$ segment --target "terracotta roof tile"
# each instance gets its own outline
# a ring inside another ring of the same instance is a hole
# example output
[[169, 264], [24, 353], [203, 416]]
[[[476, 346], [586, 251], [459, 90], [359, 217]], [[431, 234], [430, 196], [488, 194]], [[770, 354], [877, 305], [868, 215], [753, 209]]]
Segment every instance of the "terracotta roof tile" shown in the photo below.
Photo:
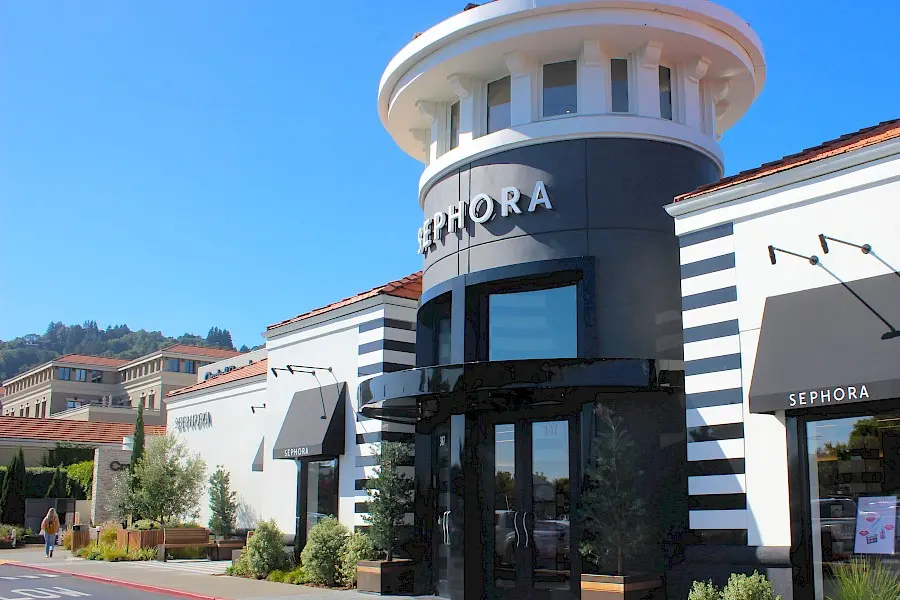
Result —
[[52, 360], [55, 362], [64, 362], [99, 366], [116, 367], [126, 364], [129, 360], [106, 357], [88, 355], [74, 354], [65, 354]]
[[420, 298], [422, 291], [422, 272], [420, 271], [403, 278], [344, 299], [286, 320], [268, 326], [266, 330], [270, 330], [329, 312], [378, 295], [387, 295], [416, 300]]
[[174, 390], [168, 393], [166, 397], [171, 397], [204, 389], [220, 385], [226, 383], [249, 378], [266, 373], [267, 369], [267, 359], [263, 359], [251, 364], [236, 368], [230, 371], [195, 384]]
[[[0, 438], [94, 444], [101, 443], [108, 444], [121, 443], [124, 436], [134, 434], [134, 424], [124, 423], [99, 422], [7, 416], [0, 416]], [[145, 434], [149, 436], [165, 435], [165, 426], [145, 425]]]
[[176, 344], [162, 349], [160, 351], [185, 354], [189, 354], [205, 356], [213, 358], [224, 359], [238, 356], [243, 353], [237, 351], [211, 347], [194, 346], [183, 344]]
[[725, 178], [676, 197], [675, 203], [715, 191], [734, 186], [793, 168], [856, 150], [892, 139], [900, 138], [900, 119], [893, 119], [840, 137], [822, 144], [762, 165]]

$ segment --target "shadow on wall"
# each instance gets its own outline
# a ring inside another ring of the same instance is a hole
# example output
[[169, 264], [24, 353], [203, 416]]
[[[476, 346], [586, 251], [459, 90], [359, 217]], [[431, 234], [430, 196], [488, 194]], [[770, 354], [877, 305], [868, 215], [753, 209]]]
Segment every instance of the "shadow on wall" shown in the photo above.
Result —
[[260, 516], [255, 509], [251, 506], [241, 497], [239, 497], [237, 507], [236, 518], [237, 516], [237, 529], [244, 530], [255, 529], [260, 520]]

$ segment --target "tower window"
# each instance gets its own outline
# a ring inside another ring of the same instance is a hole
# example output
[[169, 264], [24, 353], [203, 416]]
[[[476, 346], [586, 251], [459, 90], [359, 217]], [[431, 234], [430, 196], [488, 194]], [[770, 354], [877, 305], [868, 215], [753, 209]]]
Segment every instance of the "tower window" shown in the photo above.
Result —
[[616, 112], [625, 113], [629, 112], [629, 93], [628, 70], [628, 60], [623, 58], [613, 58], [610, 63], [611, 81], [611, 86], [612, 112]]
[[546, 64], [543, 68], [543, 117], [571, 114], [577, 113], [577, 62], [573, 60], [562, 62]]
[[450, 141], [449, 145], [451, 150], [459, 146], [459, 133], [460, 111], [460, 103], [457, 101], [450, 106], [449, 115], [449, 133]]
[[672, 101], [671, 76], [671, 70], [666, 67], [660, 66], [659, 71], [660, 113], [661, 117], [669, 120], [673, 120]]
[[489, 134], [503, 129], [509, 128], [511, 123], [511, 78], [508, 76], [493, 82], [487, 84], [487, 128]]

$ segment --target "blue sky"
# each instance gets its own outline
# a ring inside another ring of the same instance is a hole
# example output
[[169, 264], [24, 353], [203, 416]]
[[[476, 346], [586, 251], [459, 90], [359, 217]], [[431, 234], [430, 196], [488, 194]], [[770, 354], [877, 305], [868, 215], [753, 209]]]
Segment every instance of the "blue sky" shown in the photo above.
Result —
[[[51, 319], [73, 324], [87, 320], [161, 330], [167, 335], [204, 334], [213, 325], [230, 328], [236, 344], [256, 345], [266, 325], [413, 272], [420, 267], [414, 237], [421, 220], [415, 193], [421, 165], [396, 148], [378, 122], [375, 91], [385, 64], [412, 36], [463, 8], [465, 0], [346, 2], [198, 0], [131, 3], [83, 0], [76, 2], [4, 2], [0, 12], [0, 340], [44, 330]], [[748, 168], [898, 115], [900, 88], [894, 65], [900, 49], [896, 28], [900, 5], [890, 2], [724, 0], [757, 30], [766, 48], [769, 72], [766, 88], [746, 117], [723, 138], [728, 174]]]

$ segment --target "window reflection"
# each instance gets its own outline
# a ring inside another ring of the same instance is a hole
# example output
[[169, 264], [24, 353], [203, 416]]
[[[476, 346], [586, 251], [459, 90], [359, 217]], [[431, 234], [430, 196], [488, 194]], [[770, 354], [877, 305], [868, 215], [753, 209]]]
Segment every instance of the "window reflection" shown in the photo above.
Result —
[[556, 63], [546, 64], [543, 68], [543, 116], [547, 117], [577, 113], [577, 61], [567, 61]]
[[511, 121], [510, 102], [511, 104], [511, 78], [508, 76], [488, 84], [487, 89], [487, 128], [489, 134], [510, 127]]
[[337, 468], [337, 459], [326, 461], [316, 461], [308, 463], [308, 485], [306, 501], [307, 521], [306, 529], [308, 538], [308, 534], [312, 527], [327, 516], [337, 517], [338, 513], [338, 496], [336, 472]]
[[491, 294], [489, 305], [489, 360], [514, 360], [540, 358], [569, 358], [577, 356], [577, 320], [576, 285], [525, 292]]
[[612, 111], [625, 113], [629, 112], [628, 65], [627, 59], [619, 58], [611, 59], [610, 66], [611, 73]]
[[808, 423], [806, 428], [808, 455], [812, 529], [814, 586], [816, 600], [835, 596], [834, 573], [849, 561], [862, 558], [882, 563], [900, 573], [894, 557], [900, 552], [897, 536], [900, 520], [897, 506], [900, 495], [900, 412], [873, 416], [823, 420]]

